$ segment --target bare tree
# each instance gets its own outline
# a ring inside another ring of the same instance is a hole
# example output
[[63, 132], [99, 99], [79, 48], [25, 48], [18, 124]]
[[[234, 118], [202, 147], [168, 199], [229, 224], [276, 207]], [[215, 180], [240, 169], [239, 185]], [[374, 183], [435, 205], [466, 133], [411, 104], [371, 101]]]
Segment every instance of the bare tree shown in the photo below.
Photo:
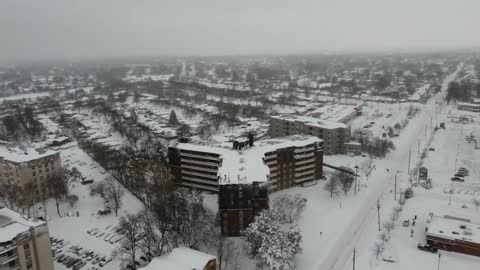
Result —
[[57, 214], [60, 216], [59, 206], [61, 201], [64, 197], [66, 194], [66, 190], [65, 183], [62, 176], [56, 176], [52, 177], [48, 182], [48, 188], [50, 192], [50, 193], [55, 200], [56, 207], [57, 211]]
[[140, 215], [134, 215], [130, 214], [123, 217], [121, 217], [119, 227], [123, 231], [123, 235], [125, 240], [118, 248], [114, 253], [115, 256], [120, 256], [124, 258], [127, 258], [126, 261], [130, 266], [129, 268], [133, 270], [137, 270], [137, 265], [135, 264], [138, 244], [143, 237], [141, 228]]
[[71, 194], [72, 195], [67, 195], [65, 198], [68, 203], [72, 208], [77, 204], [79, 199], [77, 195]]
[[68, 196], [69, 190], [69, 188], [73, 181], [74, 181], [80, 178], [81, 176], [81, 174], [76, 167], [72, 167], [70, 170], [70, 168], [67, 164], [67, 166], [63, 166], [63, 179], [65, 183], [65, 192]]
[[90, 186], [90, 196], [98, 196], [102, 198], [106, 207], [113, 208], [114, 211], [117, 217], [118, 215], [118, 211], [121, 207], [122, 198], [124, 194], [124, 190], [122, 186], [112, 177], [108, 177], [100, 183], [96, 183]]
[[336, 178], [337, 183], [338, 182], [341, 189], [345, 194], [346, 195], [351, 188], [353, 183], [353, 177], [348, 173], [344, 171], [350, 171], [350, 169], [346, 167], [341, 167], [342, 171], [338, 171], [334, 174], [333, 174], [331, 178]]
[[289, 222], [292, 223], [296, 220], [306, 207], [307, 199], [303, 197], [299, 194], [295, 194], [294, 196], [290, 195], [283, 195], [275, 199], [274, 202], [273, 207], [275, 207], [281, 209], [285, 212], [286, 217]]
[[381, 240], [383, 243], [387, 243], [390, 239], [389, 233], [388, 235], [386, 232], [381, 232], [378, 237], [380, 241]]
[[378, 241], [374, 243], [374, 246], [372, 250], [374, 253], [376, 257], [376, 259], [378, 259], [380, 254], [383, 252], [385, 247], [384, 246], [384, 242], [380, 241]]
[[148, 210], [144, 210], [138, 214], [139, 222], [139, 226], [142, 233], [143, 237], [137, 244], [138, 249], [140, 249], [147, 259], [150, 262], [154, 257], [162, 255], [163, 246], [162, 248], [160, 240], [156, 228], [156, 220], [154, 216]]
[[330, 196], [333, 197], [333, 195], [339, 195], [341, 191], [340, 190], [340, 184], [337, 177], [330, 177], [324, 187], [324, 189], [330, 192]]
[[391, 234], [389, 233], [394, 229], [395, 225], [396, 224], [392, 221], [388, 221], [384, 223], [383, 226], [387, 231], [387, 234]]
[[478, 209], [480, 206], [480, 199], [478, 198], [473, 198], [472, 200], [472, 204], [476, 207], [476, 211], [478, 211]]

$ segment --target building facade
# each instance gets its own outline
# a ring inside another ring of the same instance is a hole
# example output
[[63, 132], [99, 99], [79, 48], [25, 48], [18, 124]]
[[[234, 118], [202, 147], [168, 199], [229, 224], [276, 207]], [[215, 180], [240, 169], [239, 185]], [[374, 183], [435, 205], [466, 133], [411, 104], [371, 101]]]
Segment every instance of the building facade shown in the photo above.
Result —
[[458, 110], [461, 110], [475, 112], [480, 112], [480, 104], [476, 103], [472, 103], [460, 102], [458, 104]]
[[46, 222], [26, 218], [15, 212], [7, 208], [2, 208], [0, 211], [0, 269], [5, 270], [50, 270], [54, 269], [50, 238]]
[[169, 148], [168, 154], [171, 173], [176, 183], [182, 186], [197, 188], [218, 193], [219, 185], [226, 184], [250, 184], [254, 182], [260, 182], [267, 183], [270, 190], [276, 191], [322, 178], [323, 156], [323, 141], [315, 136], [294, 135], [287, 137], [258, 141], [242, 149], [235, 149], [231, 147], [226, 147], [199, 145], [184, 143]]
[[260, 183], [253, 183], [251, 184], [236, 184], [220, 185], [218, 199], [219, 210], [218, 214], [220, 220], [221, 232], [223, 236], [240, 236], [242, 230], [246, 229], [251, 222], [253, 222], [254, 218], [260, 211], [269, 207], [268, 188]]
[[22, 149], [15, 147], [8, 147], [0, 146], [0, 163], [3, 163], [0, 167], [0, 179], [5, 189], [9, 189], [9, 192], [15, 193], [19, 196], [26, 193], [32, 193], [37, 200], [50, 197], [48, 181], [55, 177], [63, 177], [63, 171], [59, 152], [49, 150], [27, 149]]
[[[290, 115], [271, 116], [269, 134], [273, 138], [301, 134], [315, 136], [323, 140], [324, 153], [327, 155], [338, 154], [343, 154], [347, 153], [347, 149], [345, 143], [350, 141], [350, 127], [344, 123], [318, 119], [310, 117]], [[354, 150], [358, 152], [359, 148]]]

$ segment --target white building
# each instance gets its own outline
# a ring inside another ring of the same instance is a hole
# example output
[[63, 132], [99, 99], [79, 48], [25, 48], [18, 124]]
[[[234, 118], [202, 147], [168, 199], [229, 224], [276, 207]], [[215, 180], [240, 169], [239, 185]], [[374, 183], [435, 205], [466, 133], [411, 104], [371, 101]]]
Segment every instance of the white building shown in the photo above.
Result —
[[28, 218], [21, 215], [7, 208], [0, 208], [0, 269], [5, 270], [53, 270], [54, 268], [50, 239], [46, 222]]

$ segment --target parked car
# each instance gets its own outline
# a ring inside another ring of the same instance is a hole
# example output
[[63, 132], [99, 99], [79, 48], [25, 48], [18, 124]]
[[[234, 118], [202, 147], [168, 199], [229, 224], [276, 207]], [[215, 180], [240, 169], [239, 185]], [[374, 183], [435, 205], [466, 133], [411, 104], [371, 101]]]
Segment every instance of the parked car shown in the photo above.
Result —
[[452, 177], [451, 180], [454, 181], [460, 182], [464, 182], [464, 178], [458, 177]]
[[406, 227], [410, 226], [410, 220], [408, 219], [406, 220], [404, 220], [402, 224], [405, 228]]
[[425, 251], [431, 252], [433, 253], [437, 253], [438, 251], [439, 250], [435, 247], [431, 246], [427, 244], [421, 244], [419, 243], [417, 247], [418, 247], [418, 249]]

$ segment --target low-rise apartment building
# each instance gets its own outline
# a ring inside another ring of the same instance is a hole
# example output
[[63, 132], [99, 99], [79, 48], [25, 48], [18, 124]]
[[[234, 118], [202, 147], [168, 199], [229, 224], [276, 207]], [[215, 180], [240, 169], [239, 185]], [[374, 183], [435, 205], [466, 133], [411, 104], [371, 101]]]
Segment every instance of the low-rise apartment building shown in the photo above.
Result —
[[9, 190], [9, 192], [20, 193], [19, 196], [24, 192], [33, 192], [34, 197], [38, 199], [46, 198], [50, 197], [48, 181], [54, 177], [63, 177], [63, 173], [60, 156], [60, 152], [49, 150], [28, 148], [11, 145], [0, 145], [0, 163], [3, 163], [0, 167], [0, 180], [4, 188]]
[[7, 208], [0, 208], [0, 269], [5, 270], [54, 270], [51, 246], [47, 223], [39, 220], [27, 218]]
[[359, 153], [360, 147], [356, 148], [357, 144], [349, 144], [348, 149], [345, 144], [350, 141], [350, 127], [344, 123], [320, 119], [311, 117], [294, 115], [281, 115], [277, 116], [271, 116], [269, 134], [273, 138], [287, 136], [298, 134], [302, 134], [315, 136], [323, 140], [324, 153], [327, 155], [338, 154], [343, 154], [347, 153], [347, 150], [353, 150], [354, 153]]
[[271, 191], [276, 191], [322, 178], [323, 154], [323, 141], [317, 137], [305, 135], [294, 135], [286, 137], [257, 141], [234, 141], [233, 146], [219, 145], [199, 145], [188, 143], [181, 143], [174, 147], [170, 147], [168, 155], [172, 175], [178, 185], [211, 191], [218, 192], [219, 185], [236, 184], [250, 184], [254, 182], [266, 183]]

